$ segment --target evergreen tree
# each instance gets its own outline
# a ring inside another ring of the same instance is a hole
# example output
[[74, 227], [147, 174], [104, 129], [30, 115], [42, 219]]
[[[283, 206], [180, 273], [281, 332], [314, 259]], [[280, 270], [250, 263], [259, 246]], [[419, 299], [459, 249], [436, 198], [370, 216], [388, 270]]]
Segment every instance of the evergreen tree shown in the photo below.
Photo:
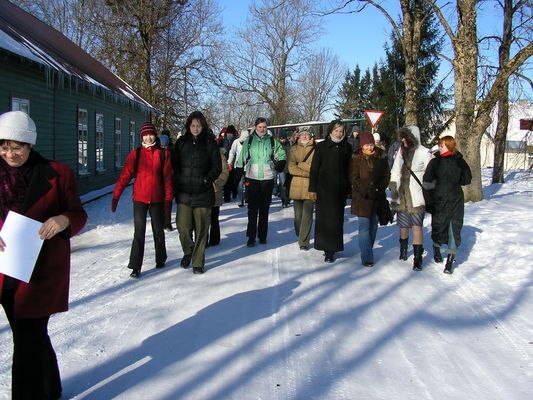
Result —
[[344, 81], [341, 86], [338, 92], [338, 97], [339, 99], [336, 105], [336, 117], [344, 119], [347, 118], [361, 117], [360, 106], [359, 107], [360, 101], [361, 70], [357, 64], [352, 74], [350, 71], [346, 72]]
[[[445, 122], [441, 117], [444, 113], [444, 106], [451, 96], [446, 92], [441, 82], [438, 82], [438, 74], [439, 64], [438, 55], [442, 47], [442, 38], [438, 30], [435, 17], [431, 12], [427, 11], [427, 17], [422, 24], [420, 50], [417, 69], [418, 96], [417, 101], [417, 118], [423, 143], [428, 145], [432, 144], [445, 127]], [[395, 130], [405, 124], [405, 114], [403, 106], [405, 102], [405, 62], [401, 48], [401, 44], [396, 36], [391, 35], [391, 44], [385, 48], [386, 59], [379, 69], [380, 80], [379, 84], [374, 79], [374, 84], [378, 84], [381, 89], [374, 92], [373, 102], [377, 108], [385, 112], [384, 116], [379, 125], [379, 130], [389, 143], [395, 140]]]

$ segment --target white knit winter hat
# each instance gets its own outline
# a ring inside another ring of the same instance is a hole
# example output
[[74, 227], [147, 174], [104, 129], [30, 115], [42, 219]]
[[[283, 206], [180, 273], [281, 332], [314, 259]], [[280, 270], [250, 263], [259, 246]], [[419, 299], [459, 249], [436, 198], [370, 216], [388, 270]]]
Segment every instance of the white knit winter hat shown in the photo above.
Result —
[[11, 111], [0, 115], [0, 139], [8, 140], [12, 140], [33, 145], [35, 145], [37, 137], [36, 126], [34, 122], [25, 112], [19, 111]]

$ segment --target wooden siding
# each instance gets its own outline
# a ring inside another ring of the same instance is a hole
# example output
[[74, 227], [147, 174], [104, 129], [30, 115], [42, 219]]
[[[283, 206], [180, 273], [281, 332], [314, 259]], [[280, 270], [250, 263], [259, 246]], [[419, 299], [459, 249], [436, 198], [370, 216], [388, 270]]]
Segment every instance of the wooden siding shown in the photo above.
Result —
[[[72, 82], [66, 77], [59, 83], [57, 73], [48, 70], [37, 64], [28, 62], [22, 58], [0, 51], [0, 113], [11, 110], [11, 96], [26, 98], [30, 99], [30, 115], [36, 124], [38, 132], [37, 142], [35, 149], [47, 158], [54, 159], [69, 165], [77, 175], [81, 194], [100, 189], [115, 183], [120, 173], [114, 166], [114, 127], [115, 117], [122, 118], [122, 162], [124, 162], [129, 152], [129, 128], [131, 120], [135, 121], [136, 136], [135, 145], [140, 144], [138, 133], [142, 123], [149, 119], [149, 115], [139, 107], [132, 107], [130, 102], [121, 101], [120, 97], [88, 84]], [[88, 110], [88, 175], [78, 175], [77, 115], [78, 107]], [[104, 117], [104, 171], [96, 171], [96, 113], [102, 113]]]

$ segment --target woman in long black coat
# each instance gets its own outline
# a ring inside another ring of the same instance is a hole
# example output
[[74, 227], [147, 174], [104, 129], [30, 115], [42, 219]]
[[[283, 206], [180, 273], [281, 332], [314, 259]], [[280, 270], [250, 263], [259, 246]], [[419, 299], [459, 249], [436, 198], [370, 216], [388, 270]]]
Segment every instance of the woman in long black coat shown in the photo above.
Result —
[[314, 249], [324, 250], [325, 262], [334, 262], [335, 252], [344, 250], [343, 239], [343, 232], [344, 212], [347, 196], [350, 192], [349, 166], [352, 150], [346, 139], [343, 123], [339, 120], [333, 120], [328, 127], [328, 134], [325, 140], [317, 144], [310, 171], [309, 186], [310, 196], [316, 200], [316, 217], [314, 241]]
[[432, 237], [434, 249], [434, 258], [437, 263], [443, 261], [440, 251], [441, 244], [448, 244], [448, 255], [444, 273], [453, 274], [453, 264], [457, 250], [461, 242], [461, 230], [463, 225], [464, 211], [464, 195], [461, 186], [471, 184], [471, 171], [461, 153], [457, 151], [455, 138], [448, 136], [438, 139], [439, 153], [431, 160], [424, 174], [423, 180], [428, 188], [434, 184], [434, 193], [435, 211], [432, 216]]

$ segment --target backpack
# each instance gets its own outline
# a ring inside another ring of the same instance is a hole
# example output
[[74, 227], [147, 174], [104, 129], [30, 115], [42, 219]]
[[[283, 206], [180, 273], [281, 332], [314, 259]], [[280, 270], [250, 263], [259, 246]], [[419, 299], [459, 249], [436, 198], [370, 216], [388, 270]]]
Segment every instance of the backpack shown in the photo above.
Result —
[[[274, 153], [275, 145], [273, 136], [269, 136], [271, 145], [271, 153], [270, 158], [274, 166], [275, 171], [279, 173], [283, 171], [285, 167], [286, 161], [287, 160], [275, 160]], [[247, 154], [247, 156], [244, 165], [245, 166], [247, 165], [249, 160], [250, 160], [250, 150], [252, 141], [254, 137], [253, 133], [248, 139]]]

